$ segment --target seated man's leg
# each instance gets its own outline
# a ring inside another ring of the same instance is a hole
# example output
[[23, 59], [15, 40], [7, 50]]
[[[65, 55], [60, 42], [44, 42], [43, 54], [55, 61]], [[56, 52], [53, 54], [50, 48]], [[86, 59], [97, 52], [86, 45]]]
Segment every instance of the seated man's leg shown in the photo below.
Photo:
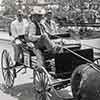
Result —
[[36, 42], [36, 47], [40, 49], [43, 49], [41, 48], [45, 47], [47, 51], [54, 53], [52, 54], [58, 53], [63, 51], [61, 50], [63, 50], [61, 45], [54, 44], [49, 38], [48, 36], [42, 35], [44, 36], [41, 36], [40, 40], [39, 40], [37, 44]]
[[34, 48], [33, 51], [37, 58], [37, 62], [39, 66], [44, 66], [44, 58], [42, 54], [41, 50], [37, 49], [39, 48]]
[[45, 36], [41, 37], [41, 39], [42, 40], [44, 45], [48, 51], [52, 51], [53, 49], [53, 44], [51, 40], [50, 40], [48, 36]]
[[41, 50], [34, 48], [33, 51], [37, 58], [37, 63], [39, 67], [42, 67], [47, 74], [49, 78], [52, 78], [50, 74], [48, 73], [44, 67], [45, 66], [44, 63], [44, 58], [42, 54]]
[[63, 51], [63, 49], [61, 45], [55, 44], [50, 40], [48, 36], [42, 36], [41, 38], [41, 42], [39, 42], [43, 44], [41, 45], [44, 45], [48, 51], [52, 52], [53, 54], [58, 53], [64, 52]]

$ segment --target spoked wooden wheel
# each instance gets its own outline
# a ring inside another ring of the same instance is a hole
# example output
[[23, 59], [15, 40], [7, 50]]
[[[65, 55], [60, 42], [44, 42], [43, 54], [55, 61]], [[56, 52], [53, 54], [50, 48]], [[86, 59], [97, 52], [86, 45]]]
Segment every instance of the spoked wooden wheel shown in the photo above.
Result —
[[14, 82], [14, 77], [15, 79], [13, 69], [11, 66], [12, 60], [11, 62], [11, 57], [10, 57], [8, 52], [6, 51], [8, 50], [3, 50], [1, 58], [1, 64], [3, 77], [5, 84], [7, 88], [11, 88], [13, 86]]
[[95, 64], [100, 65], [100, 58], [96, 58], [94, 61]]
[[36, 100], [51, 100], [52, 96], [50, 92], [51, 88], [50, 89], [49, 81], [48, 77], [45, 72], [42, 71], [44, 70], [42, 70], [38, 69], [40, 70], [36, 70], [34, 74], [34, 88], [36, 95], [35, 96]]

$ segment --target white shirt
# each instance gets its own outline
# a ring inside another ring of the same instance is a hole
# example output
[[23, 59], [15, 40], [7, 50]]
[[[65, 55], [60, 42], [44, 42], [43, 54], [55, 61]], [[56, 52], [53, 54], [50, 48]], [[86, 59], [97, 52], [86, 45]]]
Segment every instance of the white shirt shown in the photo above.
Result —
[[36, 35], [36, 27], [34, 23], [30, 21], [29, 22], [27, 31], [29, 33], [27, 34]]
[[57, 28], [57, 26], [55, 22], [56, 21], [50, 20], [50, 26], [46, 21], [46, 19], [42, 19], [44, 20], [41, 20], [41, 23], [44, 27], [47, 32], [53, 35], [58, 33]]
[[27, 27], [27, 32], [29, 40], [36, 41], [37, 40], [36, 33], [36, 27], [34, 23], [30, 21], [29, 20], [28, 29]]
[[17, 21], [19, 20], [17, 19], [11, 23], [11, 32], [13, 37], [15, 38], [19, 36], [20, 35], [25, 35], [26, 34], [26, 30], [28, 26], [28, 21], [25, 19], [24, 18], [22, 22]]

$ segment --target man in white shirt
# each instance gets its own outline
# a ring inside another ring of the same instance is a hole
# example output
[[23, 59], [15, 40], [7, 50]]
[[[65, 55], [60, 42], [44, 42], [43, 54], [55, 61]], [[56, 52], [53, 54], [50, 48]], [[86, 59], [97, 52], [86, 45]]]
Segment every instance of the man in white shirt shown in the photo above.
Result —
[[20, 35], [25, 35], [28, 24], [28, 21], [27, 20], [23, 18], [23, 14], [22, 10], [18, 10], [17, 15], [16, 21], [15, 19], [11, 24], [11, 32], [13, 37], [15, 38], [19, 36]]
[[[18, 10], [17, 13], [16, 19], [12, 22], [10, 27], [11, 29], [11, 35], [14, 42], [16, 42], [16, 40], [15, 39], [20, 36], [21, 37], [23, 38], [26, 33], [26, 32], [28, 25], [28, 21], [27, 20], [23, 18], [23, 11], [22, 10]], [[13, 63], [14, 61], [14, 66], [18, 60], [18, 58], [20, 54], [21, 50], [19, 45], [16, 44], [15, 46], [15, 44], [13, 45], [14, 49], [14, 56], [13, 61], [14, 59]]]

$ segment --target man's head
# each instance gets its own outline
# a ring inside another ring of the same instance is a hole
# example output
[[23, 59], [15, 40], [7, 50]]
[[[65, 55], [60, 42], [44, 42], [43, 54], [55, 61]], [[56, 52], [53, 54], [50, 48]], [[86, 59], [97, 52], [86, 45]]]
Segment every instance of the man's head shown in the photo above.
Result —
[[49, 20], [51, 20], [52, 16], [52, 12], [50, 11], [49, 10], [46, 14], [46, 18]]
[[21, 22], [23, 18], [23, 11], [19, 9], [17, 12], [17, 17], [19, 22]]
[[41, 22], [40, 21], [42, 17], [42, 14], [41, 14], [38, 12], [31, 12], [30, 16], [31, 14], [30, 19], [33, 21]]

